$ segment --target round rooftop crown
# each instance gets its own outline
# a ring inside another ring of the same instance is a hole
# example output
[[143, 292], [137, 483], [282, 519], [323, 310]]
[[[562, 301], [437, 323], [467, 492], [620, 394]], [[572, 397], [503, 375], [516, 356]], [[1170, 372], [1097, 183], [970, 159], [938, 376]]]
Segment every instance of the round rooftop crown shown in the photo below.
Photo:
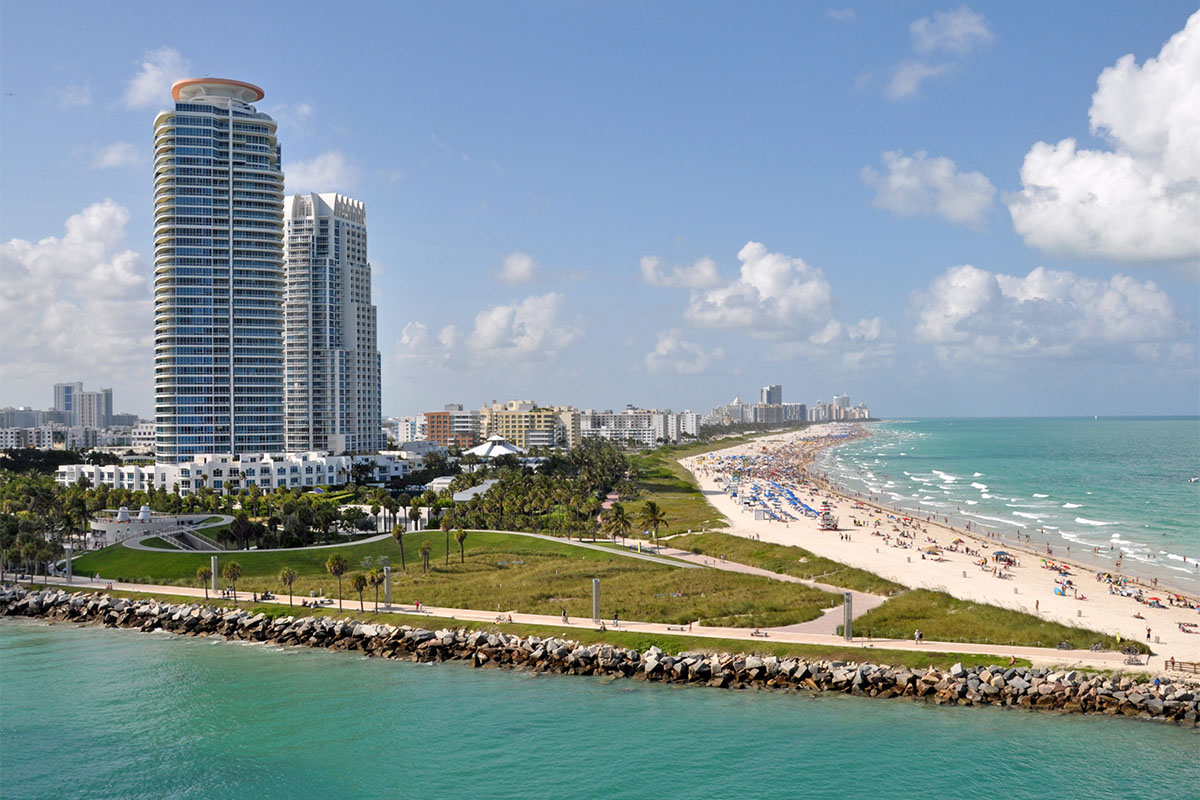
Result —
[[265, 92], [258, 86], [245, 82], [228, 79], [212, 78], [191, 78], [175, 82], [172, 87], [172, 96], [175, 101], [196, 99], [207, 97], [229, 97], [247, 103], [257, 102], [265, 96]]

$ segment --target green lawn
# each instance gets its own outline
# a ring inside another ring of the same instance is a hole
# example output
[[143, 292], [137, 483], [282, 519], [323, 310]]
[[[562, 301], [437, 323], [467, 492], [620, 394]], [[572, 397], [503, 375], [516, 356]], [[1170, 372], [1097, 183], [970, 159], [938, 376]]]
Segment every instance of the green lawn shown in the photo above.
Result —
[[816, 555], [801, 548], [768, 543], [722, 533], [711, 532], [675, 538], [669, 543], [676, 548], [715, 557], [725, 556], [727, 560], [747, 564], [772, 571], [813, 580], [847, 589], [882, 595], [904, 591], [906, 587], [866, 571], [848, 566]]
[[[838, 604], [840, 597], [807, 587], [714, 570], [688, 569], [647, 562], [555, 541], [493, 533], [471, 532], [466, 542], [466, 563], [459, 564], [457, 546], [451, 537], [450, 565], [445, 565], [444, 536], [439, 530], [405, 536], [407, 571], [400, 571], [400, 547], [391, 539], [355, 546], [297, 551], [267, 551], [219, 556], [221, 566], [232, 558], [244, 568], [239, 591], [282, 591], [277, 576], [284, 566], [299, 573], [293, 589], [298, 596], [314, 592], [336, 598], [339, 582], [326, 572], [325, 562], [334, 552], [343, 555], [350, 566], [342, 581], [342, 597], [356, 597], [349, 582], [364, 557], [387, 555], [393, 566], [393, 596], [398, 603], [420, 601], [429, 605], [558, 615], [564, 607], [571, 616], [590, 616], [593, 577], [601, 580], [602, 607], [607, 616], [615, 611], [625, 618], [679, 624], [691, 621], [740, 627], [770, 627], [815, 619], [823, 609]], [[209, 563], [210, 554], [158, 553], [133, 550], [117, 545], [76, 560], [76, 574], [98, 573], [104, 578], [136, 582], [197, 586], [196, 569]], [[417, 553], [423, 541], [431, 543], [431, 571], [423, 575]]]
[[171, 550], [181, 550], [178, 546], [171, 542], [157, 537], [151, 537], [146, 539], [141, 540], [141, 544], [145, 545], [149, 547], [154, 547]]
[[680, 456], [675, 447], [669, 450], [659, 450], [631, 456], [631, 461], [641, 474], [637, 484], [640, 491], [637, 500], [625, 504], [638, 532], [637, 515], [645, 501], [654, 501], [663, 511], [669, 523], [658, 531], [663, 535], [726, 527], [728, 522], [704, 497], [691, 474], [674, 460]]
[[[966, 654], [900, 651], [876, 648], [807, 645], [762, 641], [752, 641], [667, 634], [652, 634], [609, 630], [605, 632], [566, 628], [551, 625], [509, 624], [494, 625], [423, 615], [360, 612], [348, 605], [347, 610], [355, 620], [430, 629], [439, 627], [494, 630], [524, 636], [556, 637], [579, 642], [586, 645], [603, 643], [643, 651], [655, 645], [668, 653], [746, 653], [813, 660], [868, 661], [872, 663], [923, 670], [929, 666], [945, 669], [960, 661], [965, 666], [999, 664], [1007, 665], [1007, 658]], [[253, 613], [261, 612], [272, 618], [290, 615], [344, 617], [348, 614], [334, 609], [290, 608], [273, 604], [236, 603], [213, 599], [207, 605], [223, 607], [239, 607]], [[144, 594], [111, 590], [105, 594], [134, 599], [147, 598]], [[178, 602], [192, 599], [158, 593], [162, 602]], [[1018, 659], [1015, 666], [1030, 667], [1028, 660]]]
[[1097, 643], [1112, 651], [1120, 648], [1114, 637], [1094, 631], [1067, 626], [1024, 613], [957, 599], [945, 593], [926, 590], [914, 590], [891, 599], [854, 621], [855, 635], [865, 635], [869, 629], [873, 637], [892, 638], [911, 638], [919, 628], [928, 640], [959, 642], [975, 642], [1044, 647], [1055, 647], [1060, 641], [1067, 641], [1076, 649], [1085, 649]]

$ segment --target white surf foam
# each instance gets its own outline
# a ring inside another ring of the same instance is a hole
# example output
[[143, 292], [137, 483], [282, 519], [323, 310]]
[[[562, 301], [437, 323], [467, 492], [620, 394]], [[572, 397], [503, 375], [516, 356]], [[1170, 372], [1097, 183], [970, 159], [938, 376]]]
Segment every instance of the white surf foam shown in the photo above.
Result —
[[1033, 497], [1038, 498], [1046, 498], [1049, 496], [1046, 494], [1033, 493]]
[[982, 491], [987, 491], [989, 487], [985, 484], [975, 482], [970, 484], [971, 487]]
[[1082, 507], [1082, 504], [1064, 503], [1062, 507], [1065, 509], [1072, 509]]
[[1018, 512], [1013, 512], [1013, 515], [1024, 518], [1038, 520], [1036, 519], [1040, 519], [1040, 515], [1017, 511]]
[[1116, 522], [1092, 520], [1080, 517], [1075, 518], [1075, 523], [1096, 526], [1107, 526], [1117, 524]]

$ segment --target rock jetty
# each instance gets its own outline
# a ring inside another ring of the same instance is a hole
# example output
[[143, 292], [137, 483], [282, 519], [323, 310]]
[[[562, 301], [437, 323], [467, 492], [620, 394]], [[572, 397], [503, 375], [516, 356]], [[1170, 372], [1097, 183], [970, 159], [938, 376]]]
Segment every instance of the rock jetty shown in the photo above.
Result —
[[985, 705], [1139, 718], [1196, 727], [1200, 725], [1200, 686], [1172, 680], [1149, 682], [1074, 670], [952, 666], [949, 670], [916, 671], [870, 663], [815, 661], [742, 654], [684, 652], [669, 654], [654, 646], [643, 652], [604, 644], [584, 645], [560, 638], [524, 637], [493, 631], [454, 629], [433, 630], [313, 616], [276, 616], [198, 603], [170, 604], [153, 599], [135, 600], [49, 589], [33, 592], [19, 586], [0, 590], [0, 616], [24, 616], [142, 630], [362, 652], [370, 656], [428, 662], [467, 660], [476, 668], [519, 668], [545, 673], [604, 676], [735, 689], [744, 688], [840, 693], [883, 698], [910, 698], [938, 704], [972, 706]]

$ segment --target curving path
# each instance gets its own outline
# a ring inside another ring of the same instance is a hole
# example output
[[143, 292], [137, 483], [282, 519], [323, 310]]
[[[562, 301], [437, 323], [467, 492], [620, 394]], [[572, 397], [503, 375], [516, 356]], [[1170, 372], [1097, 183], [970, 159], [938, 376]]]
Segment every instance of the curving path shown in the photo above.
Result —
[[[1112, 652], [1066, 651], [1044, 648], [933, 641], [927, 640], [918, 645], [910, 640], [868, 639], [856, 636], [850, 643], [839, 636], [811, 632], [773, 631], [766, 637], [756, 637], [745, 628], [708, 627], [696, 625], [682, 626], [622, 620], [615, 630], [706, 638], [741, 640], [750, 643], [764, 639], [768, 642], [862, 648], [864, 660], [872, 660], [870, 652], [874, 648], [937, 653], [989, 655], [1001, 660], [1013, 656], [1029, 659], [1035, 666], [1048, 666], [1119, 671], [1125, 669], [1122, 654]], [[451, 621], [497, 625], [497, 614], [493, 611], [422, 606], [419, 611], [412, 605], [386, 605], [365, 601], [362, 607], [372, 606], [372, 612], [427, 616], [432, 629]], [[83, 580], [75, 578], [72, 586], [102, 591], [106, 589], [204, 599], [205, 591], [192, 587], [166, 586]], [[596, 630], [596, 624], [590, 619], [575, 617], [564, 623], [559, 616], [520, 613], [515, 611], [511, 613], [513, 623], [551, 626], [560, 630]], [[1133, 669], [1137, 672], [1163, 672], [1163, 656], [1152, 656], [1148, 663]], [[354, 601], [343, 601], [343, 612], [353, 613]], [[68, 585], [64, 578], [52, 577], [46, 582], [58, 585]], [[280, 605], [289, 604], [288, 598], [276, 598], [268, 602]], [[307, 610], [296, 605], [296, 614], [304, 614]], [[240, 592], [242, 601], [247, 592]], [[327, 611], [335, 607], [325, 605]]]

